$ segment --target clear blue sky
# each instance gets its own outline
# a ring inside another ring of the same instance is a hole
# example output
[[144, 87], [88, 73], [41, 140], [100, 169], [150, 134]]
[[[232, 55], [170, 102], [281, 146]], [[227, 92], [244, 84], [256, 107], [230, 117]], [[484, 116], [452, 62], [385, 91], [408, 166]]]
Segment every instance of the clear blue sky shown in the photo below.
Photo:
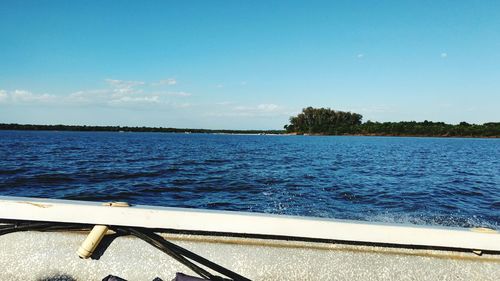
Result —
[[433, 120], [454, 123], [464, 121], [475, 123], [500, 120], [500, 1], [438, 1], [369, 1], [58, 1], [11, 1], [0, 1], [0, 122], [50, 124], [124, 125], [243, 129], [278, 129], [287, 123], [288, 117], [307, 106], [325, 107], [361, 113], [367, 121]]

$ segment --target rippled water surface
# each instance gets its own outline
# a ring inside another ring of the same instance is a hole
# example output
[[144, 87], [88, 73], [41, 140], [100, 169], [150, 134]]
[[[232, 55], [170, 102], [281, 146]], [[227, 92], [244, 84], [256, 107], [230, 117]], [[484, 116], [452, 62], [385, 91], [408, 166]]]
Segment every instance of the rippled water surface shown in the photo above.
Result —
[[141, 133], [0, 131], [0, 195], [60, 198], [102, 201], [119, 200], [142, 204], [260, 212], [363, 220], [463, 226], [482, 226], [500, 229], [500, 139], [488, 139], [357, 137], [253, 136], [190, 134]]

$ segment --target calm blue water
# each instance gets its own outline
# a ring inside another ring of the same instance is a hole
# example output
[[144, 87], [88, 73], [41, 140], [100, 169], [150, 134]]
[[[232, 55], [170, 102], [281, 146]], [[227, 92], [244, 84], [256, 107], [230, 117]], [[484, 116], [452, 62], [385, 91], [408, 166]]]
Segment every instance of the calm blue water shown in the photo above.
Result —
[[325, 137], [216, 135], [194, 134], [59, 132], [0, 131], [0, 195], [60, 198], [102, 201], [121, 200], [139, 204], [233, 210], [377, 221], [456, 226], [482, 226], [500, 229], [500, 139], [393, 138], [389, 137]]

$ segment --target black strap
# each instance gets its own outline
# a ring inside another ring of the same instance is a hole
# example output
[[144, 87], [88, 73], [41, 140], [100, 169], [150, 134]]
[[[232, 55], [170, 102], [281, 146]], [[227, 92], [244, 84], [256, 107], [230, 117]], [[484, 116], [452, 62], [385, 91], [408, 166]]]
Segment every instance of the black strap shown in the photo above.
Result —
[[168, 241], [159, 235], [148, 229], [128, 227], [112, 227], [112, 229], [116, 228], [118, 230], [125, 231], [145, 241], [168, 254], [194, 271], [201, 276], [210, 280], [228, 280], [218, 276], [213, 275], [186, 259], [189, 259], [194, 261], [230, 278], [229, 280], [239, 281], [249, 281], [251, 280], [219, 265], [196, 254], [188, 250]]

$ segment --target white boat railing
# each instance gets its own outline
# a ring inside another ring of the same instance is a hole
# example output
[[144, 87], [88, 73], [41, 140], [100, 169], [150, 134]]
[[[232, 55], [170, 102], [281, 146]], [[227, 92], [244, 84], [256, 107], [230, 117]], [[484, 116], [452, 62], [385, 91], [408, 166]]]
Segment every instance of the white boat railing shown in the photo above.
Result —
[[364, 222], [332, 219], [277, 215], [243, 212], [192, 209], [135, 205], [127, 207], [112, 207], [106, 204], [96, 202], [0, 196], [0, 219], [9, 220], [23, 220], [89, 224], [96, 225], [111, 225], [207, 232], [228, 233], [254, 235], [295, 237], [311, 239], [321, 239], [364, 243], [385, 244], [420, 247], [432, 247], [465, 249], [496, 252], [500, 251], [500, 233], [494, 230], [479, 228], [471, 229]]

